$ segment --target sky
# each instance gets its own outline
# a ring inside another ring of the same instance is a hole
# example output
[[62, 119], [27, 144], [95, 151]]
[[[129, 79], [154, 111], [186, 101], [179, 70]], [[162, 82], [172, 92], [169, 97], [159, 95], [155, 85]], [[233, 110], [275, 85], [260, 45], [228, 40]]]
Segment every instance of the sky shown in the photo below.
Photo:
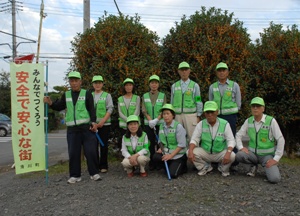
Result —
[[[282, 24], [285, 28], [294, 24], [300, 26], [300, 0], [254, 0], [250, 1], [240, 0], [162, 0], [158, 1], [142, 0], [116, 0], [121, 13], [125, 15], [133, 16], [137, 14], [141, 17], [141, 21], [146, 27], [155, 32], [162, 39], [168, 34], [170, 29], [175, 26], [175, 22], [180, 22], [183, 15], [189, 16], [194, 14], [196, 10], [201, 11], [202, 5], [207, 8], [214, 7], [233, 13], [235, 18], [244, 23], [244, 26], [253, 41], [259, 37], [259, 33], [265, 28], [269, 27], [271, 20], [276, 24]], [[65, 85], [64, 77], [69, 68], [70, 58], [74, 55], [71, 51], [71, 42], [76, 34], [83, 32], [83, 4], [84, 0], [44, 0], [44, 12], [47, 16], [43, 19], [42, 26], [40, 49], [40, 62], [46, 63], [48, 60], [48, 70], [49, 90], [51, 91], [54, 86]], [[16, 35], [25, 38], [38, 41], [39, 28], [40, 22], [40, 10], [41, 0], [18, 0], [15, 8], [18, 8], [16, 16]], [[12, 55], [12, 51], [8, 45], [1, 45], [7, 43], [12, 44], [12, 37], [1, 32], [12, 33], [12, 20], [11, 11], [4, 11], [12, 6], [8, 0], [0, 0], [0, 37], [0, 71], [9, 71], [9, 59], [4, 59], [3, 57]], [[105, 11], [109, 14], [118, 15], [118, 11], [113, 0], [90, 0], [91, 28], [98, 19], [103, 16]], [[37, 53], [37, 43], [23, 43], [27, 40], [17, 38], [17, 55], [26, 55], [32, 53]]]

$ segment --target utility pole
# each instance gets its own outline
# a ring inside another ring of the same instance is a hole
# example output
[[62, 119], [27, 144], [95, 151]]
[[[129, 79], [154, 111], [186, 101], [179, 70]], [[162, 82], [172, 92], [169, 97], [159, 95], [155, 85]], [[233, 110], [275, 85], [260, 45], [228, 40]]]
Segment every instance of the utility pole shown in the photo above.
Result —
[[83, 32], [87, 29], [91, 28], [90, 27], [90, 0], [83, 0], [84, 8], [84, 12], [83, 16], [84, 14], [83, 21]]
[[[17, 4], [21, 4], [23, 3], [18, 1], [12, 0], [8, 0], [11, 4], [12, 22], [12, 51], [13, 61], [17, 55], [17, 50], [16, 33], [16, 10], [23, 10], [18, 7], [24, 7]], [[3, 3], [0, 5], [4, 5], [5, 6], [0, 7], [4, 10], [0, 10], [0, 12], [5, 12], [9, 11], [8, 5], [5, 5]]]
[[37, 48], [36, 63], [40, 62], [39, 61], [39, 57], [40, 47], [41, 36], [42, 26], [43, 18], [47, 17], [46, 16], [46, 14], [44, 14], [44, 4], [43, 0], [41, 1], [40, 12], [40, 21], [39, 28], [38, 43]]

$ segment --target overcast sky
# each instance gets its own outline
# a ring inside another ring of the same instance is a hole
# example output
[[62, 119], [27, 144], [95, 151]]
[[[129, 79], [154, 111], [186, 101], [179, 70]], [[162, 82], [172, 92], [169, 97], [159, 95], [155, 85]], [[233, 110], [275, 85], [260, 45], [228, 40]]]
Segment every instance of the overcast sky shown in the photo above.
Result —
[[[276, 24], [282, 24], [286, 27], [295, 24], [300, 25], [300, 0], [254, 0], [250, 1], [238, 0], [175, 0], [145, 1], [131, 0], [116, 0], [121, 12], [126, 15], [133, 16], [137, 13], [141, 17], [141, 21], [145, 26], [154, 31], [162, 38], [168, 34], [170, 28], [175, 26], [175, 21], [180, 22], [181, 18], [184, 14], [189, 17], [190, 15], [194, 14], [196, 10], [200, 11], [202, 5], [208, 8], [214, 7], [234, 13], [234, 17], [243, 22], [253, 40], [259, 37], [259, 32], [263, 32], [263, 29], [269, 27], [269, 23], [272, 21]], [[43, 22], [40, 50], [40, 61], [49, 61], [49, 86], [51, 91], [53, 86], [65, 84], [64, 77], [69, 65], [70, 59], [42, 58], [43, 57], [72, 57], [70, 42], [77, 33], [83, 30], [83, 0], [44, 0], [45, 7], [44, 11], [47, 15]], [[24, 3], [17, 3], [17, 8], [22, 9], [17, 11], [16, 18], [16, 35], [37, 41], [38, 37], [40, 18], [40, 0], [17, 0]], [[108, 14], [119, 15], [113, 0], [91, 0], [91, 27], [98, 19], [98, 17], [102, 17], [106, 10]], [[17, 51], [17, 55], [24, 55], [37, 52], [37, 44], [31, 43], [19, 43], [27, 41], [22, 39], [17, 39], [18, 46]], [[12, 33], [12, 23], [11, 12], [0, 12], [0, 30], [8, 33]], [[9, 63], [3, 60], [3, 57], [12, 55], [11, 49], [6, 45], [0, 45], [0, 71], [4, 70], [9, 72]], [[12, 37], [0, 32], [0, 44], [7, 43], [12, 44]], [[10, 4], [8, 0], [0, 0], [0, 11], [10, 8]]]

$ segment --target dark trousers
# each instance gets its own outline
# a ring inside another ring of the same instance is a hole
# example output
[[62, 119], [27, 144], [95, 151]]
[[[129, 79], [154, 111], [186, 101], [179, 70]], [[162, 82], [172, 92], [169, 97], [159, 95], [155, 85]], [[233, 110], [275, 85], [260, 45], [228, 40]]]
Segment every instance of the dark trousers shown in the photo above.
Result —
[[[236, 126], [237, 118], [237, 114], [231, 114], [229, 115], [221, 115], [217, 116], [228, 121], [230, 125], [234, 138], [236, 134]], [[238, 165], [238, 162], [236, 161], [231, 165], [234, 166]], [[233, 150], [236, 154], [238, 151], [236, 147]]]
[[[170, 173], [171, 178], [176, 178], [187, 171], [187, 157], [185, 153], [183, 156], [177, 159], [173, 160], [168, 160], [167, 162]], [[153, 156], [153, 160], [155, 163], [157, 167], [165, 167], [165, 163], [162, 160], [162, 154], [155, 153]]]
[[108, 169], [108, 143], [110, 132], [110, 125], [105, 125], [101, 128], [98, 128], [98, 133], [104, 145], [104, 148], [99, 142], [98, 145], [100, 145], [100, 161], [99, 168], [102, 169]]
[[80, 177], [81, 175], [81, 148], [83, 145], [84, 154], [86, 158], [88, 170], [89, 174], [92, 176], [99, 173], [99, 161], [97, 152], [98, 152], [97, 140], [96, 139], [95, 133], [88, 130], [88, 129], [84, 129], [79, 131], [78, 130], [74, 131], [70, 130], [67, 131], [67, 138], [69, 158], [69, 171], [70, 177]]
[[[154, 133], [154, 129], [152, 129], [147, 125], [145, 125], [144, 130], [145, 131], [150, 142], [150, 148], [149, 146], [150, 155], [150, 159], [149, 166], [151, 166], [155, 167], [154, 165], [153, 158], [154, 153], [155, 155], [157, 143], [157, 139]], [[154, 127], [156, 128], [156, 133], [158, 136], [159, 132], [159, 126]]]

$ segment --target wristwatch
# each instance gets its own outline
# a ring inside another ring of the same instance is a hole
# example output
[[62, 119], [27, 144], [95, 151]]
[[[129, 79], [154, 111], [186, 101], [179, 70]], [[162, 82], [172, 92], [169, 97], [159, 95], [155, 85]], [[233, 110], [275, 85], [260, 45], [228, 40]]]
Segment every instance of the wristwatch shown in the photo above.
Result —
[[229, 149], [226, 151], [231, 153], [233, 151]]

